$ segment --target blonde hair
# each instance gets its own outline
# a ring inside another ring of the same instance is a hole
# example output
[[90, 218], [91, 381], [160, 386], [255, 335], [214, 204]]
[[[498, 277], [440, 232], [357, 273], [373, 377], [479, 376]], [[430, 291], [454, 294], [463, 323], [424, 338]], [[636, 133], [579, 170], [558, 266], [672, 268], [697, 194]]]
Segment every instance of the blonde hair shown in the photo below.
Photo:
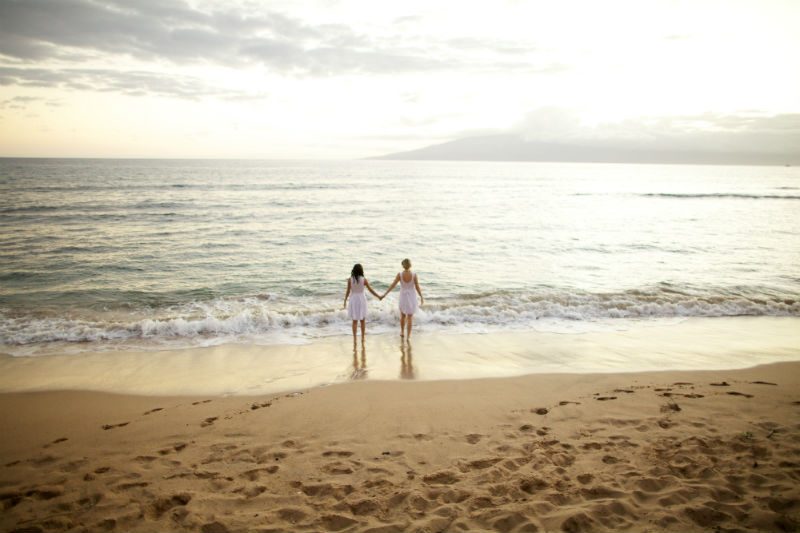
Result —
[[401, 265], [402, 265], [404, 269], [409, 269], [411, 266], [411, 261], [407, 258], [406, 258], [401, 261]]

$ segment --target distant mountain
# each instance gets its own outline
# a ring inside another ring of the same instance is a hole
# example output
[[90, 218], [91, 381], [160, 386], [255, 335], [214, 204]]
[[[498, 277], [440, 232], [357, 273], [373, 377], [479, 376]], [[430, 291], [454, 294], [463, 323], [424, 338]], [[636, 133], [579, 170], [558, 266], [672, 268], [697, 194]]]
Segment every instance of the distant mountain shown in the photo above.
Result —
[[626, 143], [619, 141], [595, 141], [574, 144], [553, 142], [526, 141], [518, 134], [497, 134], [464, 138], [405, 152], [401, 152], [370, 158], [385, 160], [442, 160], [465, 161], [515, 161], [570, 162], [643, 163], [678, 164], [766, 165], [782, 165], [799, 163], [786, 154], [737, 151], [714, 151], [670, 146], [653, 141], [646, 143]]

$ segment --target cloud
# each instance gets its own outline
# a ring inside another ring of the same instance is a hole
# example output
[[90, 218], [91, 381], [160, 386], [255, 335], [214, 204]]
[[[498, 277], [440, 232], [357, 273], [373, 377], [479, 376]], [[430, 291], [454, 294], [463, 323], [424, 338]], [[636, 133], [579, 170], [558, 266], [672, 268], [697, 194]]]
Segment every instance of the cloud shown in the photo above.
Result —
[[0, 101], [0, 109], [15, 109], [19, 110], [24, 109], [30, 104], [41, 100], [43, 99], [39, 97], [27, 96], [16, 96], [11, 98]]
[[[555, 72], [551, 65], [534, 65], [529, 55], [534, 49], [527, 44], [492, 40], [462, 39], [441, 39], [399, 33], [367, 35], [343, 24], [308, 24], [296, 18], [272, 11], [251, 11], [223, 4], [220, 8], [201, 10], [181, 0], [0, 0], [0, 54], [9, 60], [29, 62], [81, 60], [88, 56], [124, 56], [140, 60], [176, 64], [208, 64], [228, 66], [261, 66], [280, 74], [320, 76], [354, 73], [390, 74], [394, 73], [473, 69], [486, 70], [511, 68], [546, 73]], [[501, 62], [496, 61], [495, 55], [503, 55]]]
[[112, 92], [132, 96], [151, 95], [192, 99], [208, 97], [237, 100], [262, 98], [267, 95], [261, 93], [251, 93], [212, 86], [197, 78], [163, 74], [145, 71], [121, 71], [109, 69], [52, 68], [25, 68], [0, 66], [0, 86], [9, 86], [55, 88]]

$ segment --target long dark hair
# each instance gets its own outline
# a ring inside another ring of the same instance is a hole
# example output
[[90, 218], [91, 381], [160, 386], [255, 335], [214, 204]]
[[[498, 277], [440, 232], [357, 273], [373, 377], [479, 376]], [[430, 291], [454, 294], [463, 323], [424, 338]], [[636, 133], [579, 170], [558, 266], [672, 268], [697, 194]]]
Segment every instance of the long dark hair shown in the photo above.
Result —
[[357, 263], [358, 264], [355, 264], [351, 272], [351, 276], [356, 282], [360, 277], [363, 278], [364, 276], [364, 272], [363, 268], [361, 264]]

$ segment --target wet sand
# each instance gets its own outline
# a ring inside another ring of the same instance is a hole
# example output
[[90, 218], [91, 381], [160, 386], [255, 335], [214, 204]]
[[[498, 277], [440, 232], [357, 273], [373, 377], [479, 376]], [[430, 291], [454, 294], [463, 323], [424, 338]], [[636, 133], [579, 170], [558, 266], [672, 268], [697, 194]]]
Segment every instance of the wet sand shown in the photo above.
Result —
[[13, 358], [0, 352], [0, 392], [75, 390], [152, 395], [257, 395], [304, 389], [356, 380], [434, 380], [508, 377], [539, 373], [627, 372], [672, 369], [695, 370], [741, 368], [783, 361], [800, 360], [800, 317], [726, 317], [652, 321], [614, 321], [616, 329], [578, 333], [528, 331], [482, 334], [450, 334], [415, 331], [411, 345], [401, 343], [396, 334], [367, 335], [367, 343], [354, 345], [350, 335], [316, 339], [310, 344], [261, 346], [253, 344], [235, 344], [160, 351], [151, 350], [68, 353], [78, 345], [54, 346], [52, 354]]
[[34, 531], [200, 531], [204, 533], [259, 531], [351, 531], [381, 533], [408, 531], [793, 531], [800, 525], [800, 363], [779, 363], [742, 370], [683, 371], [603, 374], [543, 374], [494, 379], [425, 381], [361, 381], [299, 391], [252, 396], [138, 396], [76, 391], [7, 393], [0, 395], [0, 496], [3, 508], [0, 529]]

